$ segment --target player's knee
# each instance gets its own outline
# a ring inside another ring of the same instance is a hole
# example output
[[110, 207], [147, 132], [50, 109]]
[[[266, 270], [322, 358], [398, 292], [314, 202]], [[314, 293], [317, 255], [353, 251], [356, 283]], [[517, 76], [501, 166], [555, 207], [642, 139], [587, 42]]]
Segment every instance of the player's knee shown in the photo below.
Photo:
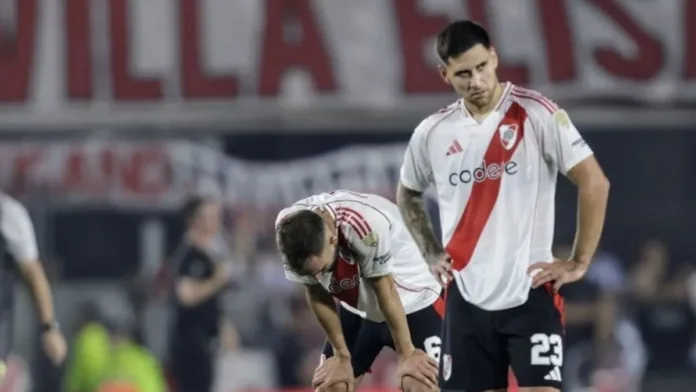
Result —
[[440, 390], [437, 387], [433, 388], [430, 387], [413, 377], [409, 376], [405, 376], [402, 380], [402, 388], [403, 392], [437, 392]]
[[321, 386], [314, 391], [318, 392], [347, 392], [348, 390], [348, 385], [345, 383], [341, 382], [330, 386]]

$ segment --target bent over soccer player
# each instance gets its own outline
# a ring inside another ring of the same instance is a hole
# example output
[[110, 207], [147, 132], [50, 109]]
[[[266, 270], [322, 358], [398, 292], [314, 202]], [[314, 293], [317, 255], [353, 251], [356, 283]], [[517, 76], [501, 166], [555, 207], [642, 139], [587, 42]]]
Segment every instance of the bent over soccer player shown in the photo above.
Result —
[[[564, 111], [549, 99], [536, 92], [498, 81], [496, 73], [498, 57], [484, 28], [470, 21], [457, 21], [447, 26], [436, 38], [441, 77], [462, 97], [457, 102], [425, 119], [413, 132], [402, 166], [397, 201], [409, 229], [436, 276], [454, 280], [447, 295], [440, 378], [441, 390], [476, 392], [506, 390], [508, 368], [513, 367], [521, 392], [559, 392], [562, 382], [563, 348], [564, 331], [562, 301], [557, 291], [562, 285], [582, 278], [597, 248], [604, 222], [609, 183], [590, 149]], [[554, 230], [554, 198], [558, 171], [578, 187], [579, 212], [574, 252], [570, 260], [556, 260], [551, 253]], [[440, 210], [444, 250], [435, 237], [424, 207], [423, 190], [435, 184]]]
[[[351, 391], [368, 369], [385, 345], [394, 349], [399, 357], [398, 377], [404, 391], [430, 391], [436, 389], [440, 339], [444, 301], [440, 297], [441, 287], [432, 275], [402, 221], [396, 205], [380, 196], [344, 191], [337, 191], [313, 196], [300, 201], [280, 212], [276, 223], [278, 247], [286, 263], [286, 275], [290, 280], [306, 284], [307, 301], [325, 332], [328, 341], [322, 354], [326, 358], [315, 373], [314, 384], [321, 391]], [[341, 302], [338, 310], [334, 298]]]

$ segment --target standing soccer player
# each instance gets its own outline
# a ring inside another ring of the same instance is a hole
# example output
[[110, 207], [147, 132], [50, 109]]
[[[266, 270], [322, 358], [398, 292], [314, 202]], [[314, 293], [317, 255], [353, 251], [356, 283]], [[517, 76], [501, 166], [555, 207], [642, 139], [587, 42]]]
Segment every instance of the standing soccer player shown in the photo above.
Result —
[[[604, 222], [609, 183], [592, 152], [564, 111], [549, 99], [536, 92], [497, 81], [498, 57], [484, 28], [470, 21], [456, 21], [447, 26], [437, 37], [437, 51], [442, 63], [439, 68], [441, 76], [462, 97], [458, 101], [425, 119], [412, 134], [402, 167], [397, 200], [407, 226], [434, 273], [446, 281], [454, 281], [447, 296], [440, 378], [441, 389], [472, 392], [504, 391], [507, 386], [508, 367], [512, 367], [523, 392], [560, 391], [563, 360], [563, 306], [558, 290], [562, 285], [582, 278], [597, 248]], [[556, 260], [551, 253], [554, 230], [554, 198], [558, 171], [578, 187], [578, 223], [573, 256], [567, 260]], [[423, 193], [431, 184], [436, 186], [442, 229], [443, 248], [435, 236], [425, 210]]]
[[30, 217], [26, 209], [21, 203], [5, 193], [0, 193], [0, 382], [3, 378], [6, 370], [5, 362], [11, 351], [14, 299], [14, 287], [16, 280], [16, 270], [20, 272], [33, 296], [41, 325], [42, 333], [41, 339], [44, 351], [53, 364], [60, 365], [65, 359], [67, 347], [64, 337], [55, 318], [51, 290], [40, 259], [33, 225]]

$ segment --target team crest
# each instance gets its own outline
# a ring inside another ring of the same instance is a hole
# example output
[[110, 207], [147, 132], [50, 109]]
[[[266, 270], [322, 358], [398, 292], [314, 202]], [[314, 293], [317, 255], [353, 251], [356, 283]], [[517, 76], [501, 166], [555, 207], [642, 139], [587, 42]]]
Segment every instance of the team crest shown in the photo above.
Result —
[[376, 247], [378, 244], [378, 236], [375, 232], [371, 232], [362, 238], [362, 242], [369, 247]]
[[514, 124], [506, 125], [504, 124], [499, 127], [500, 138], [503, 146], [506, 150], [510, 150], [514, 145], [517, 138], [518, 130], [518, 125]]
[[446, 353], [443, 357], [443, 364], [442, 366], [443, 378], [446, 382], [450, 379], [452, 370], [452, 359], [450, 355]]

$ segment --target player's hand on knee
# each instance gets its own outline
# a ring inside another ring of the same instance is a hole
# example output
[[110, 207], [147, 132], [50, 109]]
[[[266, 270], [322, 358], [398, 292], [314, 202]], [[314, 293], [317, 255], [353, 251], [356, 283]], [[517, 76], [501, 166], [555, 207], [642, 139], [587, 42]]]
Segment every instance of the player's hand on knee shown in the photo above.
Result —
[[438, 379], [438, 363], [421, 350], [416, 350], [409, 355], [403, 356], [399, 359], [398, 372], [398, 376], [401, 381], [404, 381], [405, 376], [410, 376], [426, 386], [430, 390], [431, 390], [437, 387]]
[[401, 382], [401, 390], [404, 392], [439, 392], [439, 387], [430, 387], [424, 383], [423, 383], [415, 378], [410, 376], [404, 376]]
[[430, 266], [431, 273], [435, 276], [438, 282], [445, 288], [453, 278], [452, 269], [452, 260], [450, 256], [446, 253], [440, 253], [442, 254], [433, 255], [428, 262]]
[[313, 386], [317, 391], [326, 392], [352, 392], [353, 388], [354, 380], [353, 370], [350, 358], [341, 358], [334, 356], [324, 361], [316, 370], [312, 382]]

